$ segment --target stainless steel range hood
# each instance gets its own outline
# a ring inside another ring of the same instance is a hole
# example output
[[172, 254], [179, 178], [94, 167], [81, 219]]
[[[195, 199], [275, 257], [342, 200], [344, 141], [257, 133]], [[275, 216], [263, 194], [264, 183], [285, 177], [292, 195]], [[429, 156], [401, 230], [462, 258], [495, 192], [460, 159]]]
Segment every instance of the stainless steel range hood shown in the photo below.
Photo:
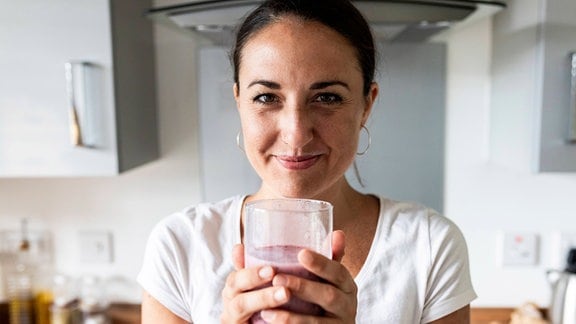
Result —
[[[505, 3], [501, 1], [448, 0], [351, 0], [369, 21], [376, 37], [381, 40], [399, 42], [420, 42], [427, 41], [431, 36], [449, 28], [456, 28], [494, 14], [505, 7]], [[198, 0], [187, 2], [182, 4], [150, 9], [146, 15], [159, 22], [188, 32], [199, 33], [210, 39], [217, 44], [226, 45], [231, 44], [233, 27], [252, 9], [259, 4], [262, 0], [217, 0], [207, 1]]]

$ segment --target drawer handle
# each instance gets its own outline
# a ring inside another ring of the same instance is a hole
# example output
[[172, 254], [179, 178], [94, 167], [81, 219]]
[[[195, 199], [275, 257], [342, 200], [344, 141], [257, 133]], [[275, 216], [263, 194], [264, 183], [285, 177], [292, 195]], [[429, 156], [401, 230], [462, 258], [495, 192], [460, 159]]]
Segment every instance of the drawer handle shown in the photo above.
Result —
[[89, 109], [90, 104], [87, 98], [89, 89], [87, 84], [88, 70], [92, 67], [91, 63], [83, 61], [71, 61], [65, 63], [65, 69], [66, 87], [69, 104], [69, 124], [71, 144], [77, 147], [83, 147], [90, 148], [94, 147], [94, 143], [90, 143], [90, 137], [87, 133], [90, 123], [88, 119], [90, 115], [86, 110]]
[[569, 127], [568, 142], [572, 144], [576, 144], [576, 52], [572, 52], [570, 55], [570, 75], [571, 79], [570, 98], [570, 106]]

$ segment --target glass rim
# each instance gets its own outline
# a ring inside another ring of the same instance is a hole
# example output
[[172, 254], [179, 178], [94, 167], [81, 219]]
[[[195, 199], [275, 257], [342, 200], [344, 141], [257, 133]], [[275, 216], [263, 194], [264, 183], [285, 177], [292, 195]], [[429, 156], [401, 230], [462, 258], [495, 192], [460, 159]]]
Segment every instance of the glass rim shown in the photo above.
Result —
[[275, 210], [280, 211], [291, 211], [295, 210], [290, 206], [297, 206], [296, 203], [303, 203], [307, 202], [319, 206], [319, 208], [312, 211], [316, 212], [320, 211], [324, 211], [333, 209], [333, 205], [329, 202], [321, 200], [314, 199], [298, 198], [273, 198], [269, 199], [260, 199], [248, 202], [245, 205], [245, 209], [267, 209], [268, 204], [273, 204], [277, 202], [286, 203], [291, 205], [280, 209], [276, 208]]

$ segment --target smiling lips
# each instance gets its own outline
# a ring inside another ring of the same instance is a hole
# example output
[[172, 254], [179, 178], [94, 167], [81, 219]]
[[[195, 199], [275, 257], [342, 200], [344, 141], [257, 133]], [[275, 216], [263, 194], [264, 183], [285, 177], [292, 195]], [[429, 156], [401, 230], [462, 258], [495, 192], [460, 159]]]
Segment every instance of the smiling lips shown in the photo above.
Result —
[[307, 169], [313, 166], [319, 159], [320, 155], [293, 156], [278, 155], [277, 154], [276, 158], [279, 163], [285, 168], [291, 170], [302, 170]]

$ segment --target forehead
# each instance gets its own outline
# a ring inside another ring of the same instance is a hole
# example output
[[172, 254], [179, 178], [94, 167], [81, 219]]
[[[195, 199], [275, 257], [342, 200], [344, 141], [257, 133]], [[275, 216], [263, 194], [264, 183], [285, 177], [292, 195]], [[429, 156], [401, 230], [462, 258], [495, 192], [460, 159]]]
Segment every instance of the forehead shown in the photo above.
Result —
[[271, 68], [285, 70], [296, 67], [299, 71], [311, 69], [328, 73], [350, 73], [352, 69], [360, 73], [360, 67], [355, 49], [346, 38], [331, 28], [319, 22], [306, 20], [290, 16], [285, 16], [260, 30], [249, 39], [241, 52], [240, 69], [240, 74]]

